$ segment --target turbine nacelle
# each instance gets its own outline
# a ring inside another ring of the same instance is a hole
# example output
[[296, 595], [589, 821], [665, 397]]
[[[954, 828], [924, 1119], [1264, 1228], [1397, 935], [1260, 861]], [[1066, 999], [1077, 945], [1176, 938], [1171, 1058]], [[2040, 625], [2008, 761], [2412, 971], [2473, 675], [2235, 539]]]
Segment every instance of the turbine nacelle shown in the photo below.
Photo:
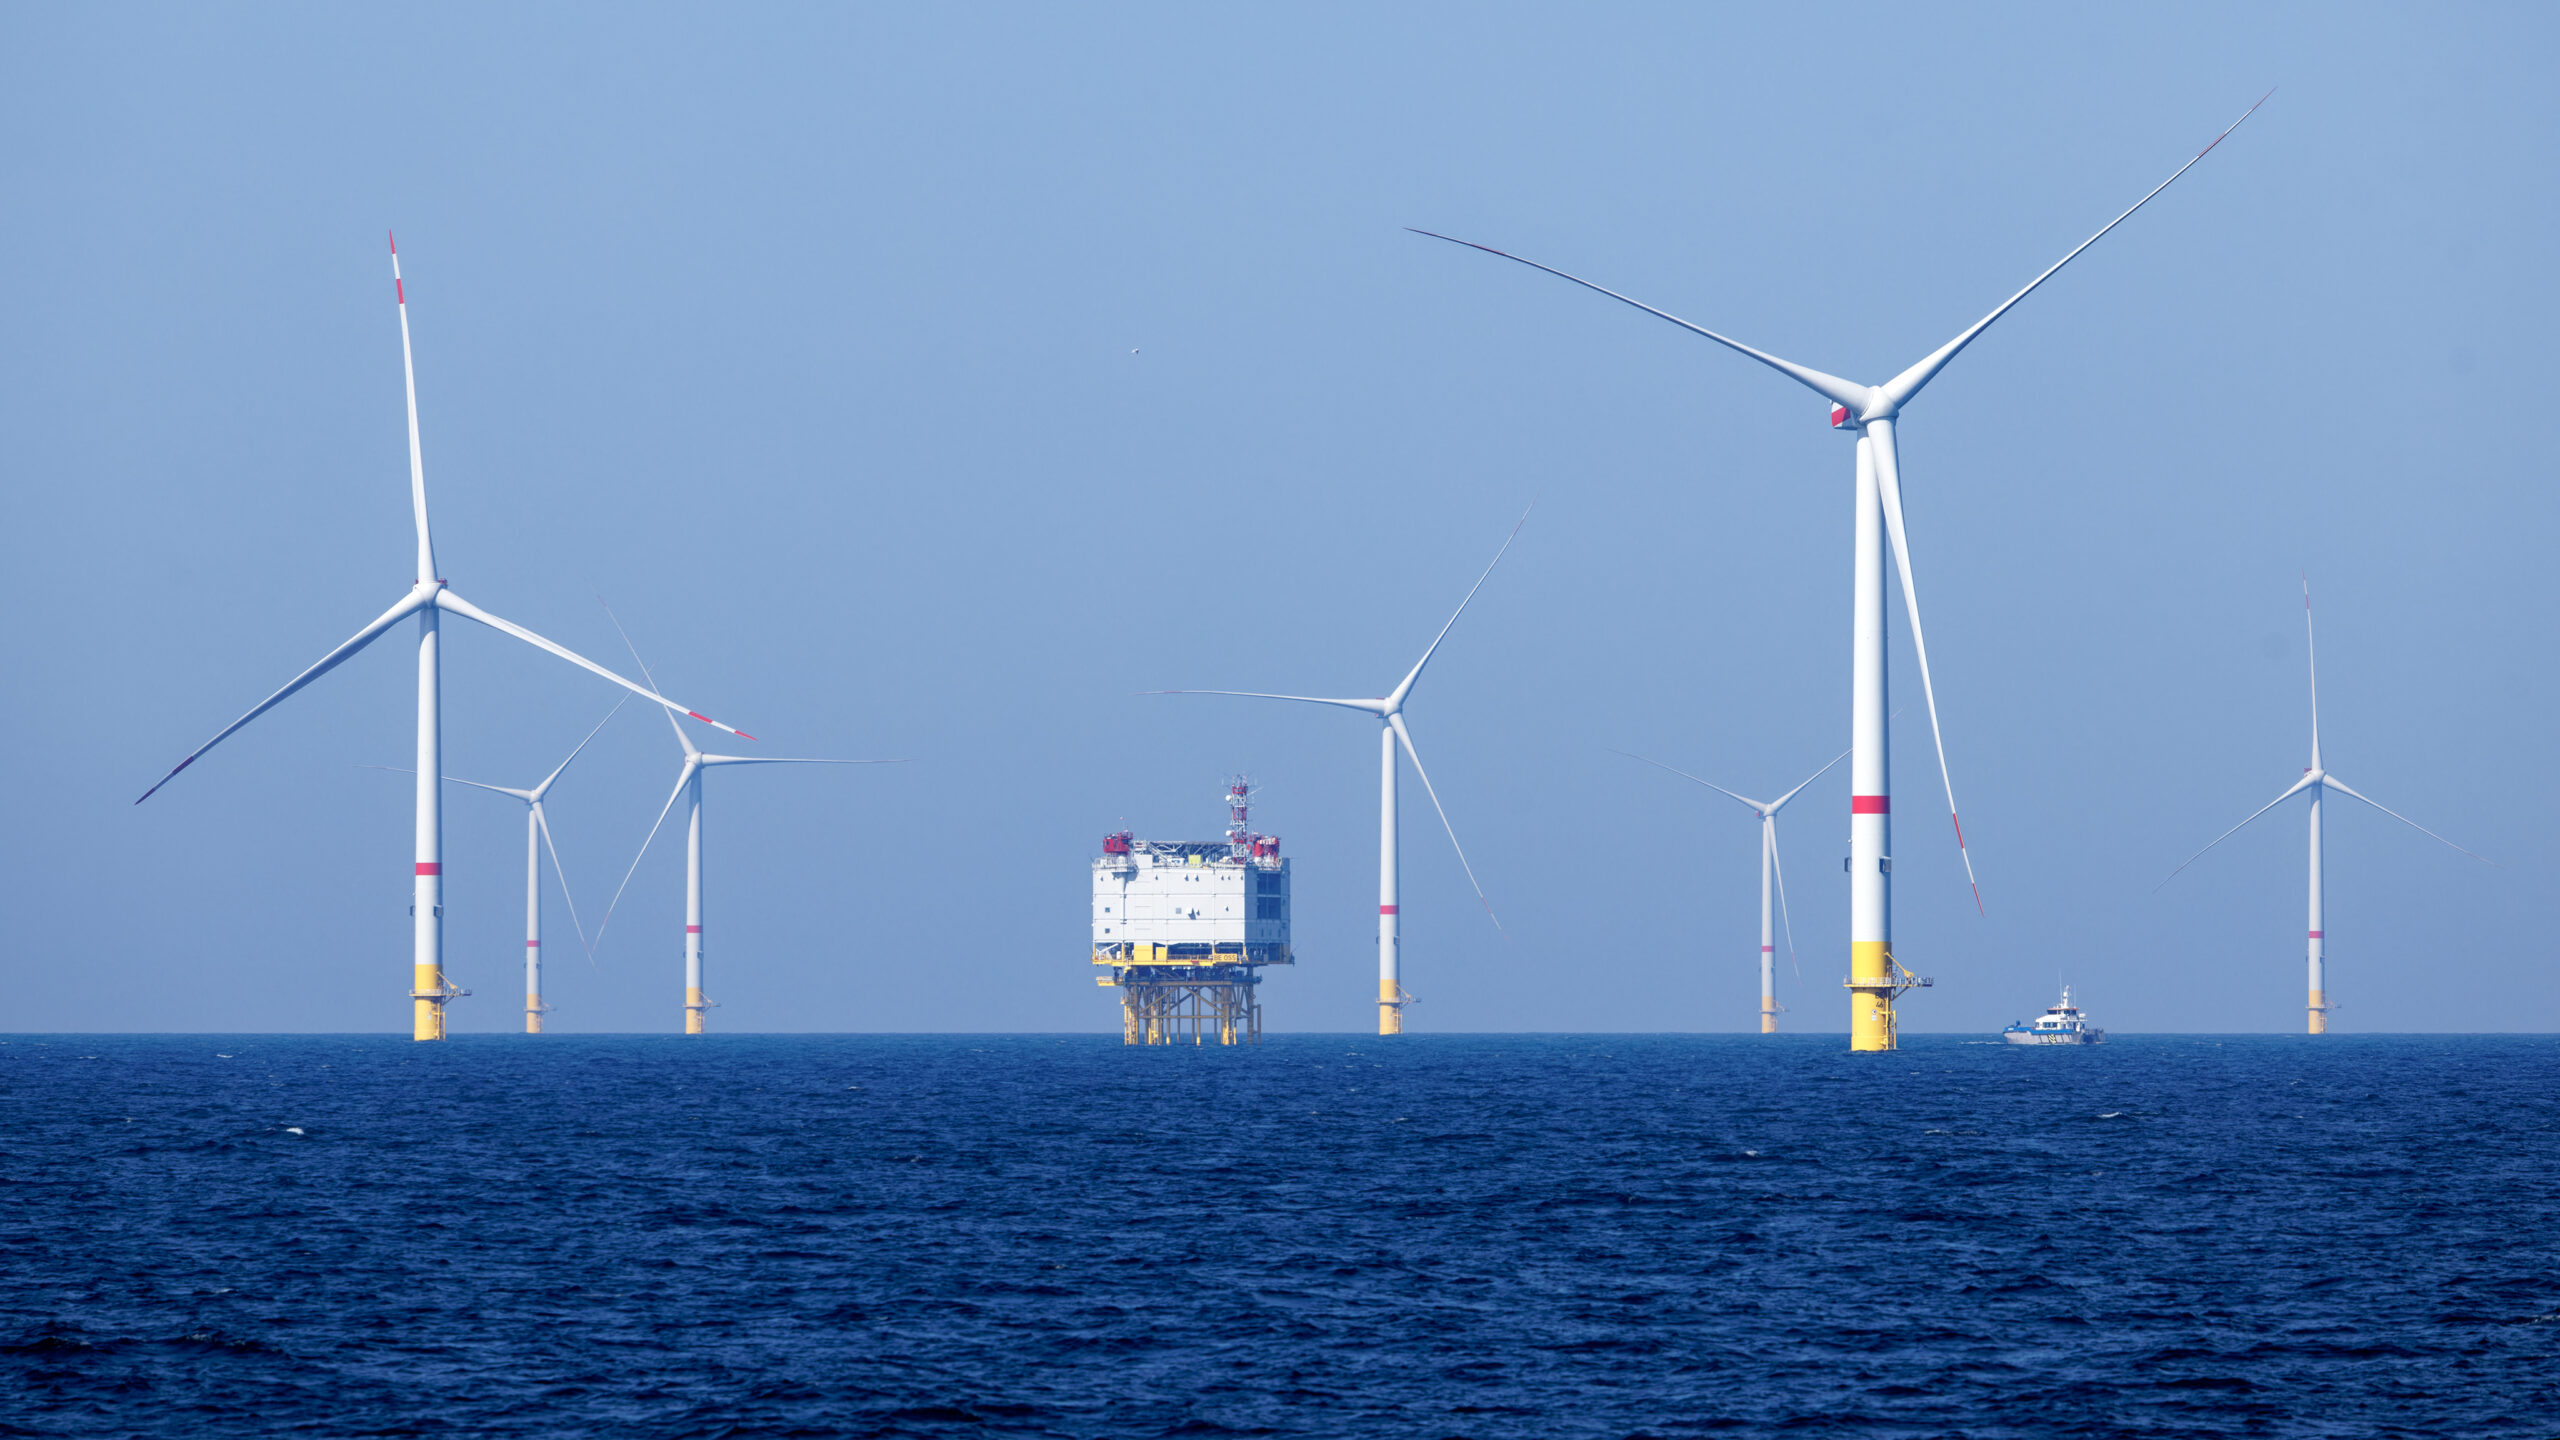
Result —
[[1874, 422], [1898, 420], [1900, 403], [1879, 387], [1868, 392], [1868, 399], [1856, 409], [1835, 399], [1828, 408], [1828, 424], [1835, 430], [1853, 437], [1863, 436], [1868, 425]]

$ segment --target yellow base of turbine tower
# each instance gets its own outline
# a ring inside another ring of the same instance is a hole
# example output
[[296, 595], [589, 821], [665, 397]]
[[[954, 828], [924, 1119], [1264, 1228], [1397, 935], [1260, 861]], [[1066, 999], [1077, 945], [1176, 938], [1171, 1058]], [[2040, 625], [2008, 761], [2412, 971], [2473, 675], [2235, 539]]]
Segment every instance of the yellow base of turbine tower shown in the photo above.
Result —
[[2314, 1035], [2325, 1034], [2327, 1029], [2326, 1014], [2329, 1008], [2325, 1002], [2324, 990], [2313, 989], [2308, 992], [2308, 1033]]
[[706, 1033], [707, 1010], [715, 1003], [707, 1000], [704, 991], [697, 987], [688, 987], [685, 1008], [685, 1033], [689, 1035], [700, 1035]]
[[1895, 1000], [1910, 989], [1929, 987], [1933, 982], [1902, 968], [1893, 958], [1889, 941], [1852, 941], [1852, 973], [1844, 982], [1852, 997], [1852, 1051], [1893, 1051], [1898, 1046]]
[[525, 1024], [525, 1034], [543, 1034], [543, 1022], [542, 1017], [550, 1008], [542, 1002], [538, 993], [528, 993], [526, 997]]
[[453, 985], [444, 977], [439, 967], [432, 965], [415, 965], [413, 969], [413, 1041], [442, 1041], [447, 1038], [445, 1007], [450, 1000], [469, 995], [469, 991]]
[[1381, 979], [1379, 983], [1379, 1032], [1381, 1036], [1403, 1034], [1402, 1009], [1413, 999], [1396, 980]]

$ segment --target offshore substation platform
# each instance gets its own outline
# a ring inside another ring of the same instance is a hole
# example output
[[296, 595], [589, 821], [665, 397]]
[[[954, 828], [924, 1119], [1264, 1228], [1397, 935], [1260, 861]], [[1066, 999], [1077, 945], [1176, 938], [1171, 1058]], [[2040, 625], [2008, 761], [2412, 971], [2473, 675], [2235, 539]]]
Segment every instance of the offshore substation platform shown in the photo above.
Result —
[[1223, 842], [1161, 842], [1142, 840], [1125, 830], [1104, 837], [1102, 854], [1093, 860], [1092, 964], [1108, 968], [1096, 983], [1120, 988], [1126, 1045], [1258, 1044], [1262, 1032], [1257, 992], [1260, 966], [1292, 964], [1289, 915], [1290, 871], [1277, 837], [1252, 833], [1248, 824], [1251, 781], [1239, 775], [1227, 787], [1230, 824]]

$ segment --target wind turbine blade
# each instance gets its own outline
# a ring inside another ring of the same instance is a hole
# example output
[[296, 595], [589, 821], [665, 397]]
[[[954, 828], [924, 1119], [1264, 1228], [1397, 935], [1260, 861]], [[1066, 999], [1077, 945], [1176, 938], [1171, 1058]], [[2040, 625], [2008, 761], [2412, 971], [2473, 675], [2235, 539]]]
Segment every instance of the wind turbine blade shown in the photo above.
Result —
[[538, 800], [586, 747], [627, 702], [629, 697], [625, 695], [600, 723], [590, 731], [558, 766], [533, 788], [529, 798]]
[[1906, 536], [1899, 483], [1896, 438], [1889, 423], [1878, 423], [1868, 429], [1882, 507], [1903, 593], [1938, 758], [1959, 850], [1980, 913], [1984, 913], [1958, 816], [1939, 723]]
[[137, 806], [223, 740], [360, 651], [395, 623], [431, 603], [425, 593], [415, 591], [330, 652], [188, 755], [134, 802]]
[[1407, 696], [1441, 643], [1498, 564], [1524, 524], [1529, 512], [1524, 510], [1524, 514], [1498, 550], [1496, 555], [1433, 640], [1422, 657], [1386, 700], [1390, 706], [1400, 705]]
[[699, 769], [698, 761], [689, 758], [681, 770], [679, 779], [617, 889], [594, 937], [593, 946], [599, 948], [604, 934], [618, 906], [619, 901], [676, 800], [680, 797]]
[[2155, 886], [2155, 894], [2172, 879], [2204, 854], [2277, 805], [2319, 782], [2318, 772], [2306, 772], [2304, 776], [2276, 798], [2217, 837], [2191, 856]]
[[2271, 90], [2191, 159], [2139, 200], [1968, 329], [1879, 388], [1889, 410], [1897, 410], [1915, 396], [1923, 387], [1978, 335], [2067, 264], [2181, 177], [2260, 107], [2275, 92]]
[[[643, 671], [645, 680], [653, 689], [655, 684], [653, 673], [640, 656], [626, 629], [600, 593], [591, 590], [615, 627], [635, 662]], [[698, 753], [697, 748], [671, 713], [662, 710], [662, 714], [669, 724], [685, 753], [689, 756]]]
[[423, 584], [436, 582], [437, 576], [427, 509], [410, 332], [405, 305], [405, 287], [400, 275], [395, 236], [387, 232], [395, 281], [395, 296], [402, 342], [414, 519], [417, 544], [417, 581]]
[[2449, 847], [2484, 863], [2495, 866], [2496, 862], [2460, 846], [2354, 790], [2333, 776], [2323, 774], [2321, 782], [2326, 788], [2333, 789], [2373, 807]]
[[1374, 715], [1383, 714], [1387, 702], [1382, 699], [1345, 699], [1312, 697], [1254, 692], [1239, 692], [1220, 690], [1153, 690], [1139, 693], [1151, 695], [1213, 695], [1249, 698], [1266, 698], [1347, 708]]
[[1595, 291], [1753, 358], [1854, 412], [1863, 411], [1873, 392], [1866, 386], [1777, 357], [1579, 277], [1511, 253], [1466, 240], [1413, 227], [1406, 227], [1411, 233], [1439, 239], [1519, 263]]
[[1689, 773], [1637, 754], [1612, 748], [1611, 752], [1648, 764], [1723, 794], [1751, 808], [1755, 814], [1763, 813], [1775, 807], [1764, 807], [1756, 801]]
[[556, 850], [556, 845], [548, 826], [546, 813], [538, 801], [532, 806], [536, 824], [551, 860], [564, 902], [572, 917], [573, 927], [577, 932], [591, 965], [594, 966], [594, 954], [576, 910], [572, 893]]
[[1791, 917], [1788, 913], [1783, 876], [1783, 867], [1778, 848], [1774, 811], [1768, 818], [1770, 854], [1790, 956], [1791, 969], [1801, 978], [1800, 969], [1796, 960], [1796, 952], [1792, 938]]
[[1416, 769], [1453, 845], [1461, 864], [1489, 918], [1496, 925], [1497, 931], [1507, 935], [1491, 908], [1489, 901], [1473, 873], [1450, 823], [1419, 757], [1400, 714], [1390, 714], [1387, 718]]
[[[532, 803], [537, 797], [529, 791], [444, 776], [444, 783], [458, 784], [502, 794]], [[364, 763], [359, 763], [357, 768], [365, 768], [394, 773], [414, 775], [416, 770], [408, 767], [396, 767]]]
[[907, 757], [887, 759], [832, 759], [789, 757], [743, 757], [703, 754], [697, 757], [702, 765], [810, 764], [815, 765], [861, 765], [911, 763]]
[[751, 740], [755, 737], [664, 697], [522, 627], [482, 610], [447, 588], [434, 592], [434, 602], [437, 606], [489, 626], [557, 656], [663, 706], [683, 713], [717, 729]]
[[2302, 575], [2306, 625], [2307, 665], [2309, 676], [2312, 728], [2312, 765], [2315, 770], [2322, 768], [2317, 707], [2316, 659], [2316, 635], [2314, 631], [2311, 602], [2306, 569]]
[[1845, 750], [1798, 785], [1782, 796], [1769, 807], [1772, 814], [1781, 809], [1803, 790], [1852, 752], [1852, 750]]

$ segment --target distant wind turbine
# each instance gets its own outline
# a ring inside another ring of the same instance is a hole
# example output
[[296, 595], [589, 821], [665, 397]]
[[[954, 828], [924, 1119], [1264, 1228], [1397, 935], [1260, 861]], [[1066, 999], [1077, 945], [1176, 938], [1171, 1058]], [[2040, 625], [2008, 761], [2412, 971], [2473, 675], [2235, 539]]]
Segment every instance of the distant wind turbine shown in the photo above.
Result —
[[2309, 791], [2307, 968], [2308, 990], [2308, 1034], [2324, 1034], [2330, 1005], [2325, 994], [2324, 845], [2323, 791], [2332, 790], [2368, 805], [2462, 853], [2489, 865], [2493, 863], [2357, 792], [2323, 769], [2317, 711], [2316, 655], [2307, 575], [2303, 583], [2310, 684], [2311, 728], [2311, 762], [2300, 779], [2273, 800], [2190, 856], [2155, 888], [2155, 893], [2201, 856], [2262, 815], [2297, 794]]
[[447, 981], [442, 966], [441, 728], [439, 618], [445, 611], [482, 623], [577, 665], [655, 703], [747, 739], [755, 738], [666, 698], [520, 626], [482, 610], [453, 592], [438, 572], [429, 527], [410, 337], [395, 242], [392, 260], [403, 353], [416, 551], [416, 583], [394, 606], [191, 753], [134, 803], [140, 803], [225, 739], [366, 647], [403, 618], [418, 619], [418, 678], [413, 919], [413, 1039], [423, 1041], [444, 1039], [446, 1003], [464, 992]]
[[[706, 1034], [708, 1009], [714, 1006], [704, 991], [704, 884], [702, 774], [712, 767], [765, 764], [802, 765], [855, 765], [903, 763], [899, 760], [851, 760], [784, 757], [742, 757], [705, 753], [669, 718], [685, 757], [676, 783], [599, 924], [596, 940], [598, 946], [622, 896], [672, 807], [680, 797], [689, 803], [685, 938], [685, 1034]], [[655, 679], [616, 617], [611, 617], [646, 678]]]
[[1955, 834], [1970, 884], [1973, 874], [1956, 810], [1934, 699], [1906, 535], [1895, 429], [1903, 408], [1976, 337], [2067, 264], [2177, 179], [2258, 109], [2256, 105], [2160, 185], [1962, 333], [1881, 385], [1863, 385], [1775, 356], [1579, 277], [1492, 247], [1429, 231], [1413, 232], [1514, 261], [1608, 296], [1760, 362], [1826, 398], [1832, 428], [1857, 435], [1852, 707], [1851, 938], [1852, 1047], [1857, 1050], [1887, 1050], [1895, 1047], [1894, 997], [1927, 982], [1901, 968], [1891, 950], [1889, 789], [1883, 548], [1888, 537], [1900, 582]]
[[[1761, 831], [1760, 876], [1760, 928], [1761, 1034], [1775, 1033], [1779, 1007], [1775, 1001], [1771, 902], [1774, 877], [1780, 917], [1785, 917], [1783, 874], [1779, 858], [1776, 822], [1779, 811], [1850, 752], [1844, 751], [1795, 787], [1771, 802], [1754, 800], [1682, 770], [1621, 749], [1613, 752], [1651, 765], [1715, 791], [1747, 806], [1759, 818]], [[1791, 960], [1794, 952], [1790, 917], [1786, 922]]]
[[[552, 785], [627, 701], [627, 696], [548, 774], [529, 790], [445, 777], [447, 783], [455, 783], [516, 798], [526, 804], [528, 820], [526, 931], [524, 955], [526, 1004], [525, 1033], [542, 1034], [542, 1016], [551, 1009], [541, 997], [542, 922], [540, 856], [546, 847], [583, 949], [587, 948], [586, 937], [576, 912], [573, 897], [548, 827], [544, 801]], [[404, 767], [366, 766], [396, 773], [411, 773]]]
[[1401, 1010], [1415, 998], [1401, 986], [1398, 862], [1399, 811], [1397, 747], [1400, 741], [1423, 783], [1473, 889], [1499, 932], [1501, 927], [1475, 877], [1411, 740], [1402, 712], [1421, 674], [1452, 627], [1508, 549], [1526, 519], [1526, 511], [1484, 572], [1411, 670], [1387, 696], [1375, 699], [1329, 698], [1218, 690], [1163, 690], [1144, 693], [1214, 695], [1275, 699], [1345, 708], [1373, 715], [1381, 721], [1378, 1034], [1402, 1034]]

